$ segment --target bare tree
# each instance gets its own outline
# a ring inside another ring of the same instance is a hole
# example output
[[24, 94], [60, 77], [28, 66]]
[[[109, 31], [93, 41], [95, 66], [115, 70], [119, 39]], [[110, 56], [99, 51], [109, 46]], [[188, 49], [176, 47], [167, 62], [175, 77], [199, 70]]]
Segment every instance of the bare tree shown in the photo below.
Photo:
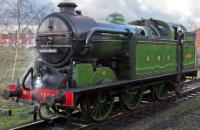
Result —
[[20, 40], [24, 33], [33, 28], [39, 23], [44, 16], [53, 11], [53, 5], [50, 3], [45, 2], [41, 2], [41, 0], [5, 0], [0, 2], [3, 5], [4, 9], [0, 16], [3, 22], [1, 24], [2, 27], [1, 28], [5, 30], [9, 33], [11, 32], [16, 34], [15, 38], [13, 40], [13, 44], [15, 47], [15, 55], [13, 68], [12, 77], [12, 81], [14, 78], [15, 74], [16, 64], [18, 56], [18, 48], [20, 41]]

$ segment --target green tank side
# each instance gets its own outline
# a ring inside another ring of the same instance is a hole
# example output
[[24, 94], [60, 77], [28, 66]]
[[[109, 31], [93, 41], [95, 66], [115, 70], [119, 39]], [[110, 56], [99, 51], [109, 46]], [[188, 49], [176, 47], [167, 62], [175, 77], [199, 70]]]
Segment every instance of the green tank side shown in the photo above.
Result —
[[[107, 34], [98, 34], [98, 35], [93, 37], [92, 43], [93, 47], [92, 50], [93, 50], [92, 54], [95, 58], [95, 56], [101, 59], [109, 59], [113, 57], [119, 56], [121, 53], [122, 45], [125, 40], [124, 37], [120, 36], [121, 35]], [[119, 24], [124, 25], [126, 22], [125, 18], [122, 14], [115, 12], [110, 14], [106, 17], [106, 21], [110, 23], [117, 24]]]
[[98, 57], [100, 59], [112, 59], [110, 58], [115, 57], [121, 54], [122, 45], [124, 42], [124, 38], [122, 37], [117, 36], [113, 35], [111, 35], [101, 34], [103, 35], [99, 38], [96, 37], [95, 40], [92, 40], [92, 45], [93, 45], [91, 50], [93, 51], [91, 52], [93, 57]]
[[169, 44], [165, 43], [157, 44], [138, 41], [136, 45], [136, 74], [137, 76], [153, 74], [166, 73], [172, 72], [176, 71], [176, 57], [177, 59], [176, 52], [176, 44]]
[[128, 58], [124, 58], [119, 64], [120, 75], [121, 75], [123, 79], [133, 79], [139, 76], [142, 76], [154, 74], [168, 73], [177, 71], [177, 53], [176, 55], [177, 44], [175, 43], [169, 42], [153, 43], [157, 41], [148, 40], [143, 40], [140, 38], [134, 40], [130, 41], [122, 47], [125, 52], [127, 52], [130, 57]]

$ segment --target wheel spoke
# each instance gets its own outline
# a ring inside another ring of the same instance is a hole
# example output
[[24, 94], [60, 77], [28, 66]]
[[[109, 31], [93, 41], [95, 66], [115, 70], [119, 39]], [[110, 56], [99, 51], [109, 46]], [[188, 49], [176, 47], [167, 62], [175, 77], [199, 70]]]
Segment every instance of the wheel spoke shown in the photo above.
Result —
[[103, 115], [104, 115], [106, 108], [105, 110], [105, 105], [103, 103], [100, 111], [102, 112], [100, 112], [102, 116]]
[[87, 102], [89, 102], [88, 106], [90, 106], [89, 108], [89, 112], [91, 116], [92, 119], [96, 121], [100, 121], [105, 119], [111, 112], [113, 105], [114, 102], [113, 97], [107, 97], [106, 95], [102, 96], [104, 95], [99, 95], [101, 96], [97, 96], [96, 98], [93, 97], [92, 99], [91, 95], [88, 99], [89, 101]]
[[130, 90], [127, 92], [123, 93], [122, 97], [121, 98], [123, 105], [124, 103], [125, 108], [129, 110], [133, 110], [138, 107], [140, 103], [142, 98], [142, 94], [138, 91], [134, 92]]
[[158, 100], [163, 100], [167, 98], [168, 92], [167, 87], [164, 85], [160, 85], [159, 87], [155, 87], [153, 88], [153, 92], [155, 96]]
[[105, 115], [107, 111], [106, 106], [105, 104], [102, 104], [101, 115], [104, 116]]
[[97, 116], [98, 115], [99, 107], [99, 103], [98, 102], [93, 106], [92, 113]]

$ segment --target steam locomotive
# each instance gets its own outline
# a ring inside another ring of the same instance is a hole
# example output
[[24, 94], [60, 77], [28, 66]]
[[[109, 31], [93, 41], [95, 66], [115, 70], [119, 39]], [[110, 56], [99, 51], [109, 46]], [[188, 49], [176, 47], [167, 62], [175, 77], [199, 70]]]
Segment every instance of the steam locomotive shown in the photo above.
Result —
[[[104, 23], [98, 22], [91, 18], [82, 15], [81, 11], [76, 10], [77, 5], [74, 3], [61, 3], [57, 6], [60, 8], [60, 12], [56, 12], [49, 15], [42, 21], [38, 28], [36, 42], [36, 47], [40, 57], [35, 63], [34, 67], [30, 68], [24, 77], [22, 82], [15, 85], [10, 85], [8, 89], [4, 91], [3, 95], [7, 99], [15, 97], [19, 100], [29, 102], [36, 104], [35, 110], [39, 112], [40, 117], [44, 118], [41, 111], [42, 106], [56, 113], [66, 113], [70, 114], [77, 110], [81, 112], [84, 118], [86, 116], [95, 121], [100, 121], [106, 119], [112, 111], [113, 106], [115, 102], [119, 101], [126, 110], [133, 110], [139, 106], [143, 95], [147, 90], [151, 93], [153, 98], [160, 100], [166, 99], [169, 91], [175, 91], [177, 94], [181, 92], [186, 77], [196, 77], [197, 73], [195, 57], [195, 34], [191, 32], [187, 32], [184, 26], [153, 19], [144, 19], [133, 21], [128, 24], [124, 24]], [[179, 44], [175, 37], [179, 29], [184, 32], [184, 44]]]

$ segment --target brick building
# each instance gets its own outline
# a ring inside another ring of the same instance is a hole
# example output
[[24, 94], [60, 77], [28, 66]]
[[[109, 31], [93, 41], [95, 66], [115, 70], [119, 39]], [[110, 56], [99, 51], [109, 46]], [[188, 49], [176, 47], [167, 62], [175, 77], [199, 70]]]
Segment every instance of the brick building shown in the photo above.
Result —
[[197, 64], [199, 67], [200, 63], [200, 27], [199, 29], [195, 30], [196, 36], [196, 42], [195, 40], [196, 48], [196, 52]]
[[[17, 38], [17, 37], [16, 33], [11, 33], [3, 34], [5, 33], [0, 33], [0, 45], [2, 44], [13, 45], [15, 42]], [[23, 33], [21, 36], [20, 41], [19, 39], [19, 44], [26, 45], [30, 44], [34, 44], [33, 42], [34, 40], [32, 39], [36, 38], [34, 36], [35, 34], [31, 32], [27, 32], [29, 33]]]

